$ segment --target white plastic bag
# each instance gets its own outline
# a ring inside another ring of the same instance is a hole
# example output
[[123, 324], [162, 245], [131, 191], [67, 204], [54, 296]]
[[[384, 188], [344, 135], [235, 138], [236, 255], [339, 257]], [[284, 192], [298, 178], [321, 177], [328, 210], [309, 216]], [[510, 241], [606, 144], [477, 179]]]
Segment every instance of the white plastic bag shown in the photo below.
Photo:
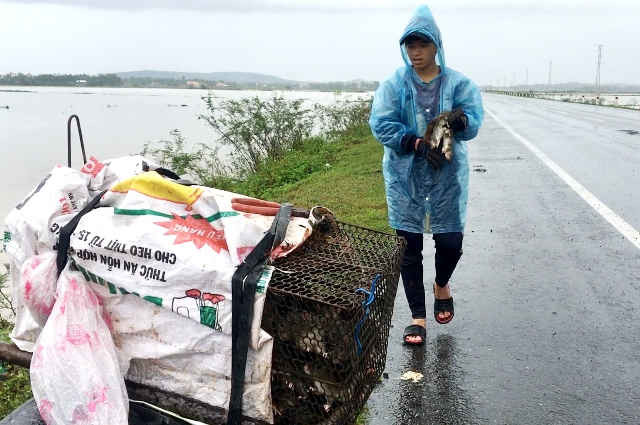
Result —
[[95, 295], [90, 286], [79, 272], [70, 272], [68, 266], [61, 274], [58, 281], [57, 298], [52, 312], [36, 342], [30, 370], [33, 395], [42, 417], [48, 425], [128, 425], [128, 397], [108, 323], [108, 319], [101, 299]]

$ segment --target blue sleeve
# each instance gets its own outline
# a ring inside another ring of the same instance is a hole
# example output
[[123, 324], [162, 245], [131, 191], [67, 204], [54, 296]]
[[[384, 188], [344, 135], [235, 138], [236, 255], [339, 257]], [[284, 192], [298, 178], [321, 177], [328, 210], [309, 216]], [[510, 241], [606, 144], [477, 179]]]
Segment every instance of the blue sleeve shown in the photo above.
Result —
[[453, 105], [453, 109], [462, 108], [468, 120], [467, 128], [463, 131], [456, 134], [456, 138], [462, 140], [469, 140], [475, 138], [483, 121], [484, 113], [480, 91], [476, 85], [465, 76], [455, 87]]
[[377, 140], [384, 145], [400, 153], [404, 153], [402, 142], [403, 138], [408, 132], [408, 128], [401, 120], [401, 104], [402, 94], [395, 84], [388, 80], [380, 85], [375, 93], [370, 116], [369, 123], [372, 133]]

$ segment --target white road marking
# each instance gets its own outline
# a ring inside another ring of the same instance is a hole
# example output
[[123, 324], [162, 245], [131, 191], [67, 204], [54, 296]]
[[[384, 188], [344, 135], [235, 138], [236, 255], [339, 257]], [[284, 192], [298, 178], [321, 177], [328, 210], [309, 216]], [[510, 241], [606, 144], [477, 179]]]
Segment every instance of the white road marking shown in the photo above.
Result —
[[485, 108], [494, 120], [532, 152], [548, 167], [557, 175], [584, 200], [619, 232], [640, 250], [640, 232], [634, 228], [621, 217], [603, 203], [544, 153], [530, 142], [497, 117], [493, 112]]

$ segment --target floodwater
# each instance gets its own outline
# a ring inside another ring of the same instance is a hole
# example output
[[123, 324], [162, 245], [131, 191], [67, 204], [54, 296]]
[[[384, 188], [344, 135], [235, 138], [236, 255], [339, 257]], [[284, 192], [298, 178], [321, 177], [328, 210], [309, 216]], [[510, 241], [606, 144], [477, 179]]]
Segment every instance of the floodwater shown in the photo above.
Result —
[[[67, 118], [74, 113], [80, 117], [87, 155], [103, 160], [141, 152], [145, 143], [171, 139], [169, 132], [174, 129], [179, 129], [185, 138], [187, 146], [202, 142], [216, 144], [215, 132], [203, 121], [197, 118], [198, 114], [206, 112], [202, 97], [209, 93], [221, 99], [252, 97], [268, 98], [277, 94], [289, 99], [304, 99], [312, 103], [328, 104], [337, 100], [345, 100], [365, 96], [356, 93], [304, 92], [231, 91], [217, 91], [174, 89], [151, 89], [67, 87], [0, 87], [0, 179], [4, 183], [0, 196], [0, 216], [2, 222], [10, 210], [57, 164], [67, 165]], [[79, 141], [73, 124], [72, 165], [77, 168], [81, 166], [82, 159]]]

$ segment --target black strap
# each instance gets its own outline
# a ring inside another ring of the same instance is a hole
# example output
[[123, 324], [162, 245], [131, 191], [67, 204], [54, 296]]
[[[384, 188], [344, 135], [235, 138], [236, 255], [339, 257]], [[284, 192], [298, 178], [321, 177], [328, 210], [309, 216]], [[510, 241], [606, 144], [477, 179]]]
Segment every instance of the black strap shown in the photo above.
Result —
[[179, 180], [181, 177], [177, 174], [174, 172], [170, 170], [165, 168], [160, 167], [153, 170], [159, 174], [164, 177], [167, 177], [173, 180]]
[[57, 260], [56, 259], [57, 264], [58, 274], [63, 270], [67, 263], [71, 236], [75, 230], [81, 218], [89, 212], [97, 207], [102, 197], [107, 191], [106, 190], [97, 195], [60, 230], [58, 245]]
[[434, 298], [434, 316], [439, 323], [441, 323], [438, 318], [438, 314], [447, 312], [451, 313], [450, 318], [445, 319], [448, 321], [454, 314], [454, 309], [453, 298], [451, 297], [447, 299], [440, 299]]
[[253, 316], [253, 306], [257, 284], [263, 272], [265, 264], [273, 248], [283, 241], [291, 215], [292, 208], [291, 204], [284, 204], [279, 210], [269, 230], [237, 269], [232, 278], [232, 361], [231, 390], [227, 425], [240, 425], [242, 421], [242, 401], [244, 389], [244, 382], [249, 343], [250, 328]]
[[175, 181], [176, 183], [187, 186], [192, 186], [197, 184], [187, 179], [184, 179], [174, 172], [168, 169], [160, 167], [153, 170], [154, 171], [161, 175], [161, 176], [169, 178]]
[[79, 134], [80, 143], [82, 154], [83, 160], [83, 164], [87, 164], [87, 159], [85, 150], [83, 137], [81, 128], [79, 118], [78, 116], [74, 114], [69, 117], [67, 124], [68, 159], [67, 163], [69, 168], [71, 168], [71, 124], [74, 119], [76, 120], [78, 134]]

